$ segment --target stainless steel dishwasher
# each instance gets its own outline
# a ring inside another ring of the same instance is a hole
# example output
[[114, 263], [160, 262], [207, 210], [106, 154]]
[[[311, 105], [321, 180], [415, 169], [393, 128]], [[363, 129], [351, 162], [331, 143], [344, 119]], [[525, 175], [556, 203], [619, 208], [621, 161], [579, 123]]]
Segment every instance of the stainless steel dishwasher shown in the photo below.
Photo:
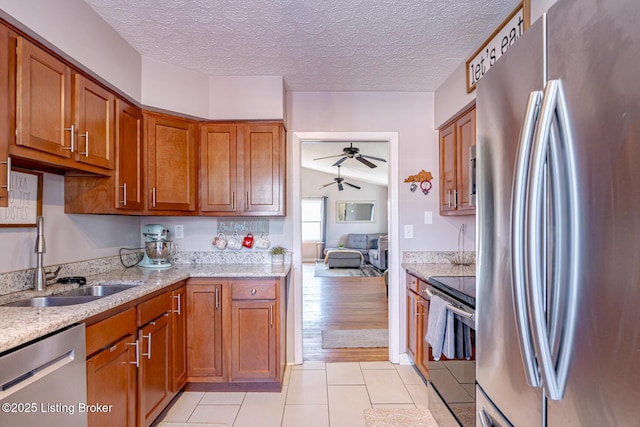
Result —
[[54, 427], [87, 427], [87, 411], [91, 409], [86, 403], [86, 380], [85, 329], [84, 325], [77, 325], [27, 344], [15, 350], [0, 355], [0, 426], [5, 427], [47, 426]]

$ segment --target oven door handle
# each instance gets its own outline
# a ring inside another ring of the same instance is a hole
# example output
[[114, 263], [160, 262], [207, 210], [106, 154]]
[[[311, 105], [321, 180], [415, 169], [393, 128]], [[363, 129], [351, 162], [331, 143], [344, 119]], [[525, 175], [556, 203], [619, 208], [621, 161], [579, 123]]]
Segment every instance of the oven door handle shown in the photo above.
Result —
[[[457, 307], [451, 304], [452, 303], [447, 303], [446, 308], [453, 313], [465, 318], [470, 319], [475, 323], [475, 313], [472, 313], [465, 310]], [[427, 296], [427, 300], [434, 296], [434, 294], [429, 288], [425, 288], [424, 292]]]

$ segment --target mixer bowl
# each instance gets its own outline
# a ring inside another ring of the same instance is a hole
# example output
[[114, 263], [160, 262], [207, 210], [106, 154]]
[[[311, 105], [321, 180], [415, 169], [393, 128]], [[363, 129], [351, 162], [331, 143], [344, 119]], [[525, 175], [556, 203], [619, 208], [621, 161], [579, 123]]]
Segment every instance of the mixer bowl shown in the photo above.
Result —
[[176, 253], [176, 247], [174, 242], [166, 241], [157, 241], [153, 242], [145, 242], [145, 252], [148, 258], [149, 258], [155, 262], [161, 262], [165, 260]]

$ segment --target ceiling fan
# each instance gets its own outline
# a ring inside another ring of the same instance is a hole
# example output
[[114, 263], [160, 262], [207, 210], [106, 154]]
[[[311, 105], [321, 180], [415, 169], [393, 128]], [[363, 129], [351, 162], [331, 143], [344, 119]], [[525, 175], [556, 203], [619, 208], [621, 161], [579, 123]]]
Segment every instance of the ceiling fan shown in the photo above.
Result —
[[334, 177], [334, 182], [331, 182], [322, 186], [322, 187], [319, 188], [324, 188], [330, 185], [335, 184], [337, 183], [339, 191], [343, 191], [344, 190], [343, 183], [347, 185], [356, 189], [360, 189], [362, 188], [358, 186], [345, 181], [344, 182], [344, 178], [341, 178], [340, 173], [340, 165], [338, 165], [338, 175], [335, 179]]
[[358, 161], [362, 163], [370, 168], [374, 168], [378, 166], [367, 159], [371, 159], [387, 163], [385, 159], [377, 157], [361, 154], [359, 154], [360, 149], [353, 146], [351, 142], [349, 147], [343, 147], [343, 154], [334, 155], [323, 157], [313, 159], [316, 160], [324, 159], [334, 157], [338, 157], [342, 156], [343, 157], [336, 162], [331, 166], [339, 166], [346, 160], [350, 158], [354, 158]]

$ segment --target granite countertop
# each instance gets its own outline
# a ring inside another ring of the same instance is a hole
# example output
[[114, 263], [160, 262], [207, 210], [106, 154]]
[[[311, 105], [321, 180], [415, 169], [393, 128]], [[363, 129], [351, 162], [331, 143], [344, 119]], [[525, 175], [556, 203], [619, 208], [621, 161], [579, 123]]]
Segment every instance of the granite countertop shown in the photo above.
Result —
[[422, 280], [426, 281], [433, 276], [475, 276], [476, 272], [476, 265], [474, 264], [467, 266], [455, 265], [448, 263], [402, 263], [402, 267], [409, 273], [417, 277]]
[[[269, 264], [180, 264], [164, 270], [151, 270], [138, 267], [117, 269], [109, 272], [87, 277], [87, 285], [104, 284], [130, 284], [139, 285], [119, 293], [82, 304], [58, 307], [0, 307], [0, 353], [65, 327], [82, 321], [90, 317], [168, 286], [191, 277], [236, 277], [240, 278], [273, 277], [285, 277], [291, 269], [291, 263], [285, 263], [284, 266], [273, 266]], [[0, 296], [0, 304], [33, 297], [49, 295], [77, 287], [77, 285], [57, 285], [48, 286], [45, 292], [24, 291]]]

